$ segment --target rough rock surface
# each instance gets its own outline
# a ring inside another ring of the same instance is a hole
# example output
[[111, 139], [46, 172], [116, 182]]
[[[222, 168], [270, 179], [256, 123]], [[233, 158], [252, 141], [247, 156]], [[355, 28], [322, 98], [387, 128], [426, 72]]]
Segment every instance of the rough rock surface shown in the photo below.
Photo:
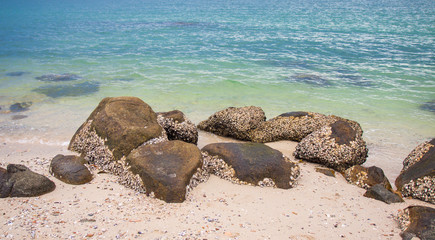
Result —
[[333, 123], [323, 127], [304, 138], [297, 146], [295, 152], [295, 157], [311, 162], [319, 163], [342, 172], [346, 169], [354, 165], [362, 164], [366, 161], [368, 150], [365, 142], [362, 138], [362, 131], [358, 123], [343, 119], [339, 119]]
[[85, 155], [87, 154], [82, 142], [88, 140], [90, 132], [95, 132], [97, 136], [104, 140], [104, 144], [113, 154], [114, 160], [118, 160], [127, 155], [134, 149], [138, 147], [147, 141], [162, 135], [162, 127], [158, 124], [156, 115], [149, 105], [138, 98], [132, 97], [118, 97], [112, 98], [104, 98], [82, 126], [78, 130], [72, 138], [68, 149], [73, 150]]
[[162, 112], [157, 114], [157, 121], [165, 130], [169, 140], [179, 140], [190, 143], [197, 144], [198, 140], [198, 131], [195, 125], [186, 117], [184, 113], [178, 110], [174, 110], [169, 112]]
[[435, 138], [430, 141], [421, 144], [412, 151], [404, 161], [403, 165], [404, 165], [402, 172], [396, 179], [395, 183], [399, 191], [401, 191], [403, 196], [409, 196], [429, 202], [435, 203]]
[[167, 202], [184, 202], [186, 194], [186, 189], [194, 173], [200, 169], [202, 165], [202, 156], [200, 151], [194, 144], [186, 143], [181, 141], [175, 140], [150, 145], [142, 146], [134, 150], [127, 156], [126, 161], [127, 165], [130, 166], [130, 171], [134, 174], [138, 174], [147, 193], [152, 195]]
[[386, 189], [383, 184], [376, 184], [368, 189], [364, 195], [366, 197], [371, 198], [382, 201], [388, 204], [393, 203], [404, 202], [402, 198], [398, 195]]
[[245, 182], [253, 185], [268, 186], [275, 186], [279, 188], [287, 189], [293, 187], [299, 175], [299, 166], [288, 159], [279, 151], [260, 143], [214, 143], [205, 146], [202, 151], [206, 152], [211, 156], [216, 156], [213, 161], [208, 160], [208, 164], [211, 165], [212, 173], [217, 173], [225, 178], [230, 178], [235, 177], [241, 181], [241, 183]]
[[367, 168], [359, 165], [355, 165], [345, 170], [344, 175], [345, 179], [350, 183], [358, 186], [367, 190], [367, 189], [378, 184], [382, 184], [388, 191], [393, 191], [392, 187], [388, 179], [381, 168], [374, 166]]
[[215, 113], [206, 120], [199, 123], [198, 128], [202, 130], [214, 133], [221, 136], [226, 136], [231, 137], [242, 140], [250, 140], [250, 131], [258, 127], [261, 123], [265, 121], [266, 117], [264, 111], [260, 107], [250, 106], [245, 107], [239, 107], [241, 108], [230, 107], [221, 111]]
[[430, 240], [435, 239], [435, 209], [433, 208], [422, 206], [410, 206], [402, 211], [398, 216], [399, 225], [403, 231], [401, 234], [403, 240], [410, 240], [416, 237], [422, 240]]
[[269, 142], [282, 140], [301, 141], [305, 137], [311, 133], [319, 129], [323, 126], [328, 124], [335, 120], [335, 118], [323, 115], [323, 114], [308, 112], [289, 112], [280, 115], [274, 118], [267, 121], [263, 122], [255, 129], [251, 131], [251, 140], [254, 142]]
[[66, 156], [59, 154], [54, 157], [51, 162], [50, 167], [50, 172], [53, 176], [66, 183], [71, 184], [77, 185], [84, 184], [92, 180], [92, 175], [88, 168], [85, 166], [86, 160], [82, 157], [71, 155]]
[[3, 169], [0, 169], [0, 197], [30, 197], [39, 196], [50, 192], [55, 189], [55, 184], [50, 180], [46, 177], [37, 173], [31, 171], [30, 169], [23, 165], [17, 164], [10, 164], [7, 166], [7, 170]]

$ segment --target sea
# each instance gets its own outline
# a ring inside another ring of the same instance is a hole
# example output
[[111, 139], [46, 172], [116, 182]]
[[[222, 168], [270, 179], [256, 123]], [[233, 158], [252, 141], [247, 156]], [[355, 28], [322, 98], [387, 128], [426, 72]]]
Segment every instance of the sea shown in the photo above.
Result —
[[269, 119], [289, 111], [308, 111], [335, 115], [357, 121], [362, 126], [369, 151], [366, 166], [379, 165], [392, 180], [399, 174], [404, 158], [419, 144], [435, 137], [435, 1], [429, 0], [165, 0], [0, 0], [0, 144], [17, 143], [37, 143], [65, 146], [75, 132], [104, 97], [123, 96], [136, 96], [148, 103], [156, 112], [180, 109], [196, 124], [215, 112], [231, 106], [236, 107], [255, 105], [261, 107]]

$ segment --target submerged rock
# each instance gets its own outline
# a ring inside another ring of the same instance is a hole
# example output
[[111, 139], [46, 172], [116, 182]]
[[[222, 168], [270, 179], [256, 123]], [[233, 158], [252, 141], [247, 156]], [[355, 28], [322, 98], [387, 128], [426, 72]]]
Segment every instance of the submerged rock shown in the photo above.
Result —
[[331, 85], [330, 81], [318, 75], [310, 74], [297, 74], [292, 76], [287, 80], [293, 82], [308, 84], [310, 85], [317, 86], [326, 87]]
[[250, 134], [252, 142], [269, 142], [283, 140], [300, 141], [308, 135], [313, 132], [319, 129], [323, 126], [332, 122], [336, 120], [335, 118], [323, 115], [323, 114], [308, 112], [289, 112], [280, 115], [274, 118], [264, 122], [261, 122], [258, 127], [252, 130]]
[[[206, 168], [210, 169], [210, 172], [226, 179], [231, 179], [234, 177], [240, 180], [240, 183], [248, 183], [254, 185], [262, 185], [268, 182], [267, 185], [275, 186], [279, 188], [287, 189], [294, 186], [300, 172], [299, 167], [296, 163], [292, 162], [279, 151], [260, 143], [213, 143], [204, 147], [202, 151], [207, 152], [209, 156], [217, 156], [217, 158], [209, 158]], [[217, 159], [223, 159], [222, 163]], [[225, 172], [221, 172], [224, 168]]]
[[193, 144], [187, 143], [176, 140], [174, 141], [169, 141], [156, 144], [142, 146], [132, 151], [126, 158], [126, 162], [130, 167], [129, 171], [139, 176], [147, 194], [151, 194], [158, 198], [167, 202], [184, 202], [186, 194], [186, 189], [191, 179], [195, 172], [199, 171], [202, 165], [202, 156], [200, 150]]
[[63, 81], [70, 81], [80, 79], [81, 77], [75, 74], [65, 73], [63, 74], [48, 74], [37, 77], [35, 77], [37, 80], [54, 82]]
[[33, 89], [32, 91], [45, 95], [52, 98], [67, 97], [74, 97], [87, 95], [95, 93], [99, 91], [99, 83], [91, 82], [82, 82], [84, 83], [71, 84], [53, 85], [43, 86]]
[[403, 162], [403, 168], [395, 183], [399, 191], [401, 191], [403, 196], [408, 196], [432, 203], [435, 203], [435, 138], [430, 141], [421, 144], [412, 151]]
[[10, 164], [7, 166], [7, 170], [0, 168], [0, 197], [33, 197], [42, 195], [50, 192], [55, 189], [55, 184], [45, 176], [39, 174], [32, 171], [24, 165], [16, 164]]
[[17, 77], [30, 73], [28, 72], [22, 71], [18, 71], [16, 72], [9, 72], [4, 75], [8, 76], [13, 77]]
[[435, 112], [435, 100], [431, 100], [433, 101], [426, 102], [421, 105], [420, 108], [421, 109], [426, 111]]
[[374, 166], [367, 168], [359, 165], [355, 165], [345, 170], [344, 175], [345, 179], [350, 183], [358, 186], [365, 189], [368, 189], [378, 184], [380, 184], [390, 191], [393, 191], [392, 187], [388, 179], [381, 168]]
[[431, 240], [435, 239], [435, 209], [430, 207], [420, 206], [409, 206], [408, 208], [404, 209], [402, 213], [398, 215], [398, 220], [401, 228], [404, 231], [400, 234], [403, 240], [409, 240], [413, 239], [417, 237], [422, 240]]
[[366, 161], [368, 150], [365, 142], [362, 138], [362, 130], [358, 123], [344, 119], [339, 119], [333, 123], [323, 127], [304, 138], [297, 146], [295, 152], [295, 157], [311, 162], [319, 163], [342, 172], [346, 169], [354, 165], [358, 165], [363, 163]]
[[382, 201], [388, 204], [393, 203], [404, 202], [404, 200], [398, 195], [386, 189], [383, 184], [376, 184], [368, 189], [364, 195], [365, 197], [372, 198], [377, 200]]
[[258, 127], [266, 118], [264, 111], [260, 107], [251, 106], [247, 107], [239, 107], [241, 108], [230, 107], [221, 111], [215, 113], [206, 120], [199, 123], [198, 128], [202, 130], [214, 133], [218, 135], [223, 136], [233, 137], [237, 139], [244, 140], [250, 140], [250, 131]]
[[9, 108], [9, 110], [12, 112], [21, 112], [29, 110], [29, 109], [32, 104], [32, 102], [20, 102], [22, 103], [18, 103], [12, 104]]
[[157, 114], [157, 120], [160, 125], [165, 129], [167, 136], [169, 140], [179, 140], [190, 143], [197, 144], [198, 140], [198, 132], [196, 127], [184, 114], [184, 113], [178, 110], [174, 110], [169, 112], [162, 112]]
[[82, 157], [71, 155], [66, 156], [59, 154], [54, 157], [51, 162], [50, 167], [50, 172], [53, 176], [66, 183], [71, 184], [78, 185], [87, 183], [92, 180], [92, 175], [88, 168], [85, 166], [86, 160]]

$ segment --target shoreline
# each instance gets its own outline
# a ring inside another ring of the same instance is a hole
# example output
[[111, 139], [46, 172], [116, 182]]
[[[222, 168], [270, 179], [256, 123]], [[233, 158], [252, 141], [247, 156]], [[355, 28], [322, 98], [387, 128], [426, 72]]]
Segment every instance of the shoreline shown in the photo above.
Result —
[[[32, 198], [9, 198], [1, 199], [0, 216], [0, 237], [7, 239], [27, 239], [31, 238], [42, 239], [60, 238], [65, 239], [194, 239], [212, 238], [223, 239], [401, 239], [399, 235], [400, 231], [394, 217], [401, 210], [410, 205], [434, 206], [428, 203], [412, 199], [405, 199], [405, 203], [388, 204], [362, 196], [366, 190], [350, 184], [338, 172], [335, 177], [330, 177], [315, 171], [316, 164], [300, 162], [301, 175], [295, 188], [285, 190], [273, 188], [236, 185], [212, 175], [209, 180], [193, 189], [184, 203], [168, 204], [162, 201], [139, 194], [117, 183], [115, 177], [109, 174], [96, 174], [90, 183], [83, 185], [69, 185], [58, 180], [47, 173], [51, 159], [57, 154], [72, 154], [65, 146], [53, 146], [41, 144], [3, 143], [0, 147], [1, 166], [5, 167], [9, 163], [18, 163], [26, 165], [32, 170], [48, 177], [56, 183], [56, 190], [43, 196]], [[288, 141], [281, 141], [267, 144], [294, 160], [292, 153], [297, 143]], [[199, 139], [199, 148], [211, 142], [223, 142], [229, 140], [203, 131]]]

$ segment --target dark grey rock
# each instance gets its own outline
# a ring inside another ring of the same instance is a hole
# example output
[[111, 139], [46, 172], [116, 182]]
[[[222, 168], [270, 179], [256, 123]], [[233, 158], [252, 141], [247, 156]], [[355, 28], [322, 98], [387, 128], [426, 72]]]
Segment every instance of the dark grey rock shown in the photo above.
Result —
[[14, 164], [10, 164], [7, 166], [7, 170], [5, 173], [4, 169], [0, 170], [0, 183], [3, 183], [0, 187], [0, 191], [1, 197], [30, 197], [39, 196], [50, 192], [55, 189], [55, 184], [45, 176], [33, 172], [24, 165]]
[[332, 85], [330, 81], [320, 76], [312, 74], [296, 74], [287, 79], [289, 80], [287, 81], [294, 82], [308, 84], [310, 85], [323, 87], [327, 87]]
[[81, 78], [81, 77], [75, 74], [65, 73], [63, 74], [48, 74], [37, 77], [36, 78], [37, 80], [54, 82], [65, 81], [71, 81], [76, 80]]
[[427, 111], [434, 112], [435, 112], [435, 100], [430, 101], [426, 102], [421, 105], [420, 104], [420, 109]]
[[87, 183], [92, 180], [92, 175], [88, 168], [84, 165], [86, 162], [83, 157], [76, 156], [72, 155], [65, 156], [60, 154], [54, 157], [51, 162], [50, 167], [50, 172], [53, 176], [66, 183], [71, 184], [78, 185]]
[[182, 141], [174, 140], [176, 141], [169, 141], [156, 144], [146, 145], [133, 150], [127, 157], [126, 162], [130, 167], [130, 171], [139, 176], [148, 194], [153, 193], [158, 198], [167, 202], [184, 202], [186, 194], [186, 189], [192, 177], [202, 166], [202, 156], [200, 151], [194, 144], [186, 143]]
[[62, 84], [58, 85], [58, 84], [53, 85], [43, 86], [33, 89], [32, 91], [42, 94], [52, 98], [69, 97], [75, 97], [89, 95], [95, 93], [99, 91], [99, 83], [93, 82], [82, 82], [84, 83], [70, 84]]
[[18, 71], [16, 72], [10, 72], [6, 73], [6, 76], [14, 77], [18, 77], [29, 73], [29, 72], [22, 71]]
[[409, 225], [405, 226], [405, 230], [400, 234], [403, 240], [410, 240], [416, 236], [422, 240], [431, 240], [435, 239], [435, 209], [430, 207], [420, 206], [410, 206], [404, 210], [404, 215], [408, 215], [404, 218], [409, 219]]
[[404, 202], [404, 200], [398, 195], [386, 189], [383, 185], [384, 184], [376, 184], [368, 189], [364, 195], [366, 197], [371, 198], [382, 201], [388, 204], [393, 203]]
[[265, 179], [270, 179], [275, 183], [276, 187], [286, 189], [291, 188], [294, 184], [299, 175], [299, 166], [285, 157], [283, 155], [280, 151], [271, 148], [261, 143], [214, 143], [205, 146], [202, 150], [212, 156], [216, 156], [220, 158], [234, 170], [235, 177], [240, 180], [255, 185], [259, 185], [259, 183]]
[[32, 102], [20, 102], [22, 103], [17, 103], [10, 105], [9, 110], [14, 113], [17, 112], [21, 112], [29, 110], [29, 109], [32, 104]]

